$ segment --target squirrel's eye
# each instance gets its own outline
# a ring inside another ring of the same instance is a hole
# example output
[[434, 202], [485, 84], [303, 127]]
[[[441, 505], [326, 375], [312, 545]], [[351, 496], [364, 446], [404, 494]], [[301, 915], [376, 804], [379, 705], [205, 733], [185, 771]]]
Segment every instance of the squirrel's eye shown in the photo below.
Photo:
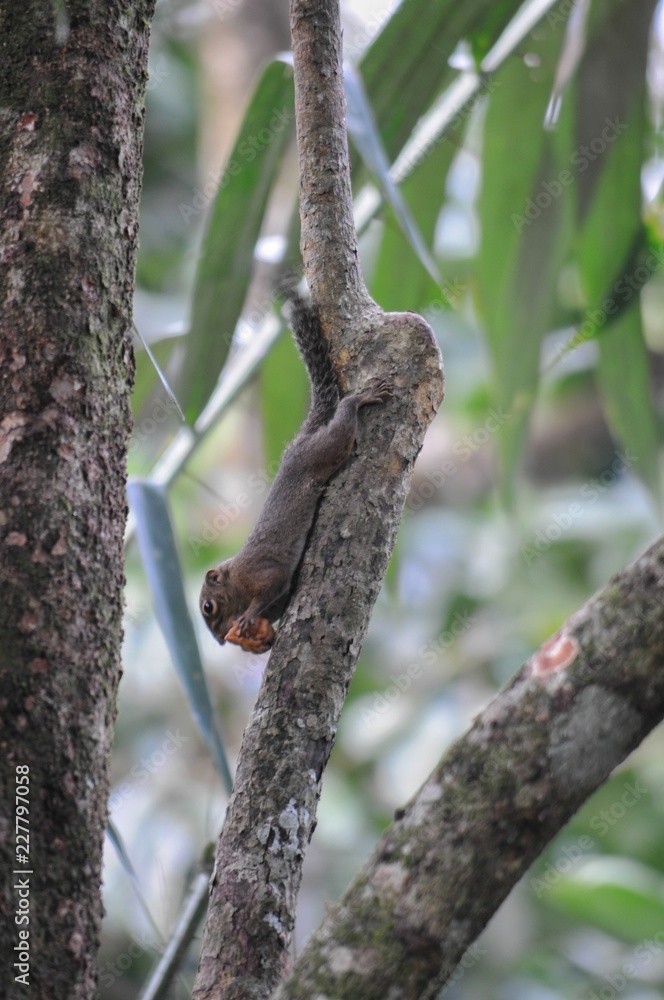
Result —
[[202, 607], [202, 611], [205, 616], [210, 616], [214, 614], [216, 610], [216, 602], [208, 599], [203, 603]]

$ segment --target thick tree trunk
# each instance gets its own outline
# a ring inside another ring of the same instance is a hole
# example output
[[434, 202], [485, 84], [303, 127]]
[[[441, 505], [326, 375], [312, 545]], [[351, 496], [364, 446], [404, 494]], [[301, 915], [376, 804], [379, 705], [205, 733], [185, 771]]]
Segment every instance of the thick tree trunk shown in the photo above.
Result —
[[2, 376], [0, 423], [0, 779], [1, 793], [0, 994], [10, 996], [89, 998], [94, 994], [96, 949], [101, 916], [100, 879], [107, 801], [107, 768], [120, 667], [126, 455], [133, 360], [130, 341], [148, 39], [153, 0], [74, 0], [66, 4], [1, 0], [3, 50], [0, 72], [0, 369]]

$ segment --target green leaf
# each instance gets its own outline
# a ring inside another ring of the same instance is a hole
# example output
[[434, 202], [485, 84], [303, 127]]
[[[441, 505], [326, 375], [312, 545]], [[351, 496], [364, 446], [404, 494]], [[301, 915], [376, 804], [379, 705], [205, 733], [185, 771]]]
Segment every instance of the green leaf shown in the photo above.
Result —
[[187, 607], [180, 563], [165, 490], [148, 480], [131, 480], [128, 485], [128, 495], [132, 511], [136, 519], [137, 538], [141, 557], [153, 598], [156, 616], [177, 672], [186, 693], [194, 718], [209, 749], [229, 794], [232, 786], [232, 778], [223, 748], [211, 703], [194, 628]]
[[494, 40], [522, 4], [519, 0], [497, 3], [493, 0], [470, 0], [460, 3], [450, 0], [403, 0], [362, 57], [360, 68], [370, 103], [389, 157], [393, 160], [404, 145], [417, 121], [440, 91], [458, 76], [458, 71], [450, 66], [448, 61], [461, 39], [478, 37], [484, 32], [491, 32]]
[[[575, 91], [576, 117], [573, 161], [579, 194], [579, 218], [588, 231], [581, 236], [579, 251], [584, 256], [584, 243], [589, 240], [590, 257], [596, 249], [604, 259], [613, 259], [613, 266], [604, 269], [604, 285], [616, 273], [633, 238], [640, 216], [641, 199], [640, 176], [646, 118], [644, 103], [648, 41], [655, 0], [647, 0], [634, 7], [627, 7], [619, 0], [593, 6], [593, 30], [578, 71]], [[619, 183], [621, 198], [610, 205], [610, 211], [600, 218], [608, 206], [607, 197], [610, 190], [615, 194]], [[593, 273], [602, 284], [601, 267]], [[602, 238], [598, 243], [596, 236], [601, 233]], [[607, 181], [607, 170], [612, 179]]]
[[[432, 282], [412, 253], [407, 241], [403, 239], [389, 211], [386, 215], [377, 264], [373, 278], [372, 294], [385, 309], [424, 309], [429, 305], [454, 304], [460, 294], [458, 274], [452, 274], [439, 288]], [[488, 77], [468, 105], [454, 115], [440, 138], [411, 169], [401, 189], [414, 219], [428, 246], [432, 247], [449, 168], [462, 141], [466, 123], [475, 100], [501, 86], [500, 81]], [[485, 10], [480, 5], [475, 8], [472, 26], [466, 35], [478, 63], [500, 36], [507, 23], [519, 9], [512, 23], [516, 32], [525, 30], [517, 27], [526, 19], [532, 28], [532, 15], [527, 4], [498, 3]], [[446, 88], [431, 108], [417, 108], [424, 113], [416, 124], [420, 132], [429, 118], [438, 119], [438, 107], [443, 107], [459, 84], [464, 83], [464, 76], [446, 67]], [[374, 44], [378, 46], [389, 41], [399, 47], [396, 37], [386, 27], [384, 40], [381, 35]], [[402, 3], [399, 9], [399, 17], [414, 13], [415, 8]], [[449, 38], [449, 43], [454, 49], [459, 39]], [[470, 8], [464, 8], [464, 14], [472, 13]], [[442, 41], [435, 46], [440, 50]]]
[[366, 166], [375, 179], [384, 199], [391, 208], [407, 241], [423, 266], [435, 282], [440, 283], [439, 269], [417, 225], [399, 188], [394, 182], [390, 174], [390, 164], [384, 148], [359, 74], [350, 65], [345, 72], [344, 77], [347, 106], [347, 124], [349, 133]]
[[[425, 115], [440, 92], [460, 81], [461, 73], [449, 65], [449, 58], [463, 38], [468, 40], [474, 52], [483, 53], [493, 45], [514, 15], [532, 5], [515, 0], [475, 0], [471, 3], [457, 4], [444, 0], [403, 0], [363, 54], [360, 65], [365, 91], [388, 159], [394, 161], [409, 139], [420, 118]], [[287, 238], [287, 259], [296, 260], [299, 238], [299, 213], [294, 210]], [[353, 187], [358, 191], [367, 179], [367, 170], [358, 156], [353, 158]], [[343, 42], [345, 53], [352, 58], [358, 47], [348, 32]], [[466, 113], [458, 116], [443, 142], [454, 141], [453, 134], [464, 121]], [[432, 289], [433, 282], [429, 280], [420, 301], [428, 302], [440, 293]], [[418, 162], [416, 170], [431, 159], [430, 151]], [[434, 222], [439, 205], [427, 205]], [[415, 218], [428, 246], [422, 218]], [[417, 302], [411, 299], [405, 307], [417, 309]], [[450, 162], [442, 167], [441, 185]], [[453, 149], [441, 152], [441, 161], [446, 160], [446, 152], [453, 153]], [[412, 253], [405, 240], [406, 258]], [[377, 294], [378, 301], [384, 304], [387, 300]], [[413, 208], [412, 198], [406, 196], [407, 203]]]
[[[431, 278], [397, 224], [392, 213], [388, 211], [385, 216], [381, 241], [374, 272], [370, 285], [371, 294], [385, 311], [422, 310], [441, 298], [440, 285]], [[403, 195], [427, 245], [432, 247], [440, 205], [443, 200], [447, 171], [457, 151], [456, 145], [447, 139], [436, 145], [429, 155], [423, 159], [412, 174], [400, 185]]]
[[211, 396], [228, 355], [234, 330], [242, 310], [252, 273], [254, 249], [263, 225], [266, 205], [279, 171], [283, 153], [291, 133], [291, 124], [294, 119], [292, 66], [286, 56], [271, 62], [263, 71], [243, 120], [233, 149], [223, 172], [205, 234], [195, 280], [190, 328], [185, 361], [179, 386], [179, 396], [188, 421], [193, 424]]
[[599, 928], [623, 941], [634, 944], [649, 939], [664, 928], [664, 899], [660, 875], [642, 865], [619, 858], [597, 858], [581, 864], [568, 875], [562, 876], [548, 888], [543, 898], [553, 903], [573, 918]]
[[482, 189], [478, 205], [482, 237], [477, 262], [477, 302], [491, 351], [495, 406], [511, 415], [501, 429], [499, 440], [504, 501], [510, 504], [516, 471], [538, 385], [541, 339], [550, 327], [555, 305], [556, 279], [570, 246], [572, 209], [569, 151], [571, 143], [571, 113], [565, 104], [555, 132], [544, 132], [543, 123], [552, 85], [561, 32], [552, 30], [542, 33], [541, 40], [529, 39], [532, 69], [521, 58], [513, 60], [498, 73], [485, 122]]
[[632, 308], [622, 314], [605, 330], [600, 334], [598, 339], [600, 356], [597, 372], [603, 396], [604, 406], [611, 429], [624, 446], [626, 464], [635, 468], [654, 495], [659, 496], [660, 482], [658, 471], [658, 430], [651, 398], [647, 354], [643, 333], [639, 303], [635, 302]]
[[639, 272], [638, 259], [646, 240], [641, 217], [641, 173], [647, 123], [645, 76], [650, 24], [655, 4], [652, 0], [629, 10], [614, 0], [597, 28], [581, 66], [578, 83], [577, 148], [574, 154], [579, 177], [579, 210], [582, 227], [579, 234], [577, 256], [590, 336], [597, 336], [600, 351], [599, 378], [611, 427], [623, 446], [635, 456], [636, 469], [655, 496], [659, 494], [657, 423], [650, 393], [647, 357], [638, 304], [638, 287], [631, 279]]

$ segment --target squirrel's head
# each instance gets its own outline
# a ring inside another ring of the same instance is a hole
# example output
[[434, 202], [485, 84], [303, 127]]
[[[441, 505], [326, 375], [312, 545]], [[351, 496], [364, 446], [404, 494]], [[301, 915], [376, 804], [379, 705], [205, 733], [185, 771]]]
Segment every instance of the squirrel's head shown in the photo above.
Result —
[[230, 582], [228, 569], [223, 564], [206, 572], [205, 578], [199, 600], [200, 609], [207, 626], [220, 644], [224, 644], [226, 635], [230, 630], [237, 615], [237, 610], [233, 614], [232, 589]]

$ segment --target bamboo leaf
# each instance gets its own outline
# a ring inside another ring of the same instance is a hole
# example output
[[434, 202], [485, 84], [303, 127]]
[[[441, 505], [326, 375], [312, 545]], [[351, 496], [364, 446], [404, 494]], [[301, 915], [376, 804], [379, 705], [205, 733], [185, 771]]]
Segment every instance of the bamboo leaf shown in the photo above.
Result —
[[577, 253], [580, 279], [588, 321], [583, 325], [598, 339], [600, 355], [598, 375], [610, 424], [623, 446], [634, 456], [636, 469], [655, 496], [659, 493], [657, 424], [651, 398], [646, 350], [638, 305], [638, 291], [643, 281], [634, 282], [645, 241], [641, 215], [641, 169], [647, 125], [645, 74], [650, 23], [655, 4], [651, 0], [629, 11], [616, 1], [606, 7], [582, 64], [578, 83], [577, 148], [574, 155], [579, 173], [579, 211], [581, 223]]
[[554, 316], [556, 279], [571, 242], [572, 196], [572, 173], [567, 169], [571, 139], [571, 113], [566, 105], [554, 132], [544, 132], [543, 125], [561, 39], [560, 31], [551, 30], [530, 45], [532, 69], [521, 59], [513, 60], [497, 75], [498, 86], [492, 95], [485, 124], [482, 191], [478, 202], [482, 236], [477, 263], [477, 301], [491, 351], [495, 404], [511, 416], [502, 426], [499, 441], [504, 500], [510, 504], [515, 476], [538, 383], [541, 341]]
[[207, 686], [195, 632], [187, 607], [180, 563], [166, 495], [163, 489], [148, 480], [131, 480], [128, 485], [128, 496], [135, 519], [139, 550], [153, 598], [156, 616], [177, 672], [186, 694], [195, 720], [210, 751], [227, 790], [230, 794], [232, 779], [221, 741]]
[[228, 355], [234, 330], [242, 309], [251, 277], [255, 245], [263, 224], [266, 205], [279, 170], [283, 153], [291, 133], [291, 124], [294, 119], [292, 65], [286, 56], [270, 63], [262, 73], [242, 122], [234, 147], [223, 171], [207, 226], [196, 273], [187, 351], [179, 387], [179, 394], [188, 422], [193, 423], [211, 396]]
[[[516, 0], [472, 0], [462, 4], [449, 0], [403, 0], [362, 57], [360, 68], [371, 107], [377, 121], [388, 156], [393, 160], [404, 145], [417, 121], [440, 91], [459, 74], [448, 62], [460, 39], [482, 39], [481, 48], [488, 47], [486, 40], [488, 33], [495, 39], [522, 4]], [[353, 43], [350, 38], [349, 50], [352, 55]]]
[[213, 867], [214, 853], [214, 845], [210, 844], [206, 849], [201, 870], [197, 872], [185, 904], [180, 914], [177, 924], [152, 973], [140, 993], [139, 1000], [159, 1000], [167, 996], [172, 981], [186, 959], [188, 949], [206, 912], [209, 898], [209, 882]]
[[[420, 259], [413, 252], [402, 230], [396, 223], [391, 213], [387, 211], [371, 287], [372, 295], [385, 311], [422, 310], [441, 297], [440, 280], [434, 282]], [[449, 167], [456, 152], [456, 145], [449, 140], [438, 143], [429, 155], [422, 160], [412, 175], [403, 182], [401, 189], [423, 238], [432, 247], [438, 216], [437, 210], [443, 200], [445, 183]]]
[[655, 497], [659, 495], [660, 485], [658, 470], [658, 436], [656, 420], [651, 399], [647, 355], [643, 334], [639, 304], [635, 302], [632, 308], [617, 318], [599, 337], [600, 360], [598, 366], [598, 378], [603, 394], [605, 410], [612, 430], [624, 447], [626, 463], [636, 469]]
[[389, 161], [381, 140], [360, 76], [352, 67], [348, 65], [344, 75], [345, 91], [347, 103], [347, 124], [350, 135], [366, 166], [375, 179], [387, 204], [391, 207], [405, 237], [423, 266], [435, 282], [440, 284], [440, 276], [438, 267], [410, 212], [407, 204], [399, 188], [391, 178]]

